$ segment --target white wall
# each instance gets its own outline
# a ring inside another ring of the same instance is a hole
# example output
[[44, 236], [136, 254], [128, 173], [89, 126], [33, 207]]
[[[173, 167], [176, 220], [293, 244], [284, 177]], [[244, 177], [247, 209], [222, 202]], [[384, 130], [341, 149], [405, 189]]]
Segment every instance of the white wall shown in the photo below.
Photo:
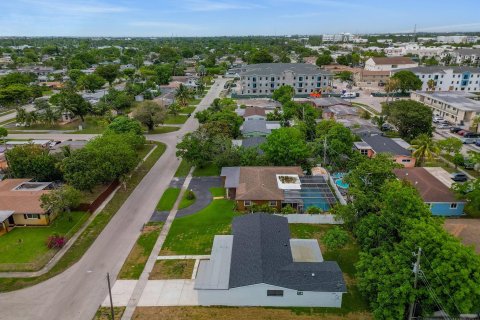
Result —
[[283, 216], [288, 219], [288, 223], [293, 223], [316, 224], [343, 224], [343, 220], [335, 220], [335, 215], [329, 214], [292, 214], [282, 215], [278, 215]]
[[[296, 290], [288, 289], [265, 284], [258, 284], [226, 290], [198, 290], [198, 299], [199, 305], [208, 306], [216, 305], [235, 306], [276, 306], [320, 307], [335, 307], [340, 308], [342, 301], [342, 293], [324, 292], [316, 292], [304, 291], [302, 295], [298, 295]], [[284, 297], [272, 296], [267, 296], [267, 290], [284, 290]]]

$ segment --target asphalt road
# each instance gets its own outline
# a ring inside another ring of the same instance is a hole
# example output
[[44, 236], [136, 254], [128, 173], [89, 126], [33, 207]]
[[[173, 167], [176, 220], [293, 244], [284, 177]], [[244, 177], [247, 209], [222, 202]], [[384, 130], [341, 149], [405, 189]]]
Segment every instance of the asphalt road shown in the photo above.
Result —
[[[198, 126], [198, 122], [192, 116], [179, 131], [161, 135], [152, 135], [147, 138], [165, 143], [167, 148], [164, 154], [145, 177], [85, 254], [80, 261], [61, 274], [44, 282], [28, 288], [9, 293], [0, 294], [0, 319], [24, 319], [55, 320], [74, 319], [91, 320], [107, 294], [106, 272], [110, 273], [111, 279], [115, 279], [119, 271], [140, 233], [142, 227], [149, 219], [160, 197], [169, 184], [180, 162], [175, 155], [175, 147], [177, 142], [187, 132], [195, 130]], [[217, 78], [216, 82], [199, 105], [197, 111], [207, 108], [210, 104], [220, 93], [226, 80]], [[42, 134], [36, 134], [36, 138], [42, 138]], [[57, 138], [65, 138], [60, 133]], [[82, 135], [76, 135], [79, 139]]]
[[[16, 112], [15, 112], [2, 116], [0, 116], [0, 123], [9, 120], [16, 118]], [[30, 104], [23, 107], [25, 110], [29, 112], [34, 110], [35, 109], [33, 105], [34, 104]]]

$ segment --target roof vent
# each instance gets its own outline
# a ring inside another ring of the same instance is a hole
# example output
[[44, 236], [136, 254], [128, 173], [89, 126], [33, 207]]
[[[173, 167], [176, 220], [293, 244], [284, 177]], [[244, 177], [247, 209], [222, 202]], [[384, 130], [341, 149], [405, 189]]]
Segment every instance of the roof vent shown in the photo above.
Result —
[[315, 277], [315, 273], [310, 274], [313, 276], [311, 277]]

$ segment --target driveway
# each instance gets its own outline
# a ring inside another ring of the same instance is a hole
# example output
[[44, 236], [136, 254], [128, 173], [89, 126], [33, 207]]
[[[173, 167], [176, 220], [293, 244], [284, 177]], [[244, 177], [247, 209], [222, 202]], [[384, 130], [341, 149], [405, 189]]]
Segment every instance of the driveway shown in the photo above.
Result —
[[193, 177], [187, 189], [194, 191], [196, 197], [196, 201], [190, 206], [184, 209], [179, 210], [176, 217], [182, 217], [190, 215], [195, 213], [201, 210], [206, 207], [212, 202], [213, 198], [212, 194], [210, 193], [209, 189], [213, 187], [222, 187], [222, 182], [220, 177]]
[[[213, 197], [209, 190], [210, 188], [215, 187], [222, 187], [221, 177], [193, 177], [189, 185], [188, 184], [188, 189], [193, 191], [195, 193], [196, 199], [194, 203], [190, 206], [186, 208], [178, 210], [176, 218], [187, 216], [196, 213], [209, 205], [213, 199]], [[150, 219], [151, 222], [165, 222], [168, 216], [169, 211], [155, 211]], [[170, 187], [174, 187], [181, 188], [184, 178], [174, 178], [170, 183]]]
[[[180, 163], [175, 154], [177, 142], [182, 139], [183, 135], [198, 128], [198, 122], [194, 117], [190, 117], [180, 130], [172, 133], [156, 135], [148, 135], [147, 139], [163, 142], [167, 145], [166, 151], [144, 178], [98, 237], [78, 262], [64, 272], [50, 279], [31, 287], [22, 290], [0, 294], [0, 319], [46, 319], [53, 320], [74, 319], [91, 320], [99, 306], [103, 301], [107, 293], [106, 272], [110, 273], [111, 279], [115, 279], [131, 249], [139, 236], [141, 228], [149, 219], [160, 197], [169, 185]], [[216, 83], [203, 99], [197, 108], [196, 112], [206, 109], [220, 93], [227, 79], [216, 79]], [[45, 135], [37, 134], [35, 138], [43, 140]], [[82, 135], [70, 135], [83, 140]]]
[[461, 240], [463, 244], [468, 245], [472, 245], [475, 247], [475, 251], [480, 255], [480, 220], [478, 219], [452, 218], [450, 219], [446, 219], [444, 224], [444, 228], [450, 233]]

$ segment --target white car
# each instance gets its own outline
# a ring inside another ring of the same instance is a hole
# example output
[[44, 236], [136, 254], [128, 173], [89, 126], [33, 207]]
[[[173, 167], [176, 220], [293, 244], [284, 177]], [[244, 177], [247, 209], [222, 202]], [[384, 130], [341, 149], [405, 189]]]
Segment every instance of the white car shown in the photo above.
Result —
[[449, 129], [451, 126], [447, 124], [441, 124], [437, 126], [437, 129]]

